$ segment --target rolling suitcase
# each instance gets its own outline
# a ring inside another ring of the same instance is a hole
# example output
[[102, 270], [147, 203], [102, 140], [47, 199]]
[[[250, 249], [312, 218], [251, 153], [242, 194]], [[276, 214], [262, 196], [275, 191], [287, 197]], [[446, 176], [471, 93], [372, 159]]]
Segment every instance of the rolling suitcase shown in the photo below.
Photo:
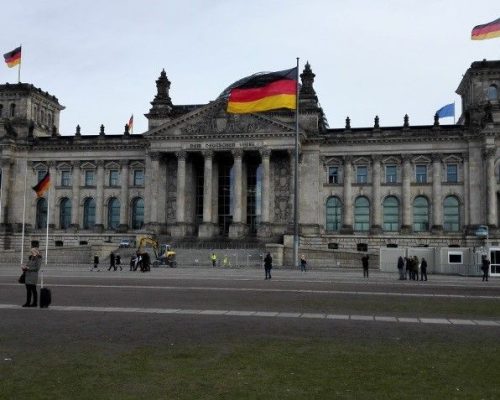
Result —
[[42, 272], [41, 282], [40, 299], [40, 308], [48, 308], [48, 307], [51, 303], [51, 290], [43, 286], [43, 270]]

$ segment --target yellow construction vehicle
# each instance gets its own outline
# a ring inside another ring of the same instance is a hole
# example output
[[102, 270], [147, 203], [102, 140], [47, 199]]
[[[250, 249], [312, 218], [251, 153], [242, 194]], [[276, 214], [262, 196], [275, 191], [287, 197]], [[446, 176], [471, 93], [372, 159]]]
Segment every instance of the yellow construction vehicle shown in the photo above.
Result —
[[169, 244], [159, 244], [157, 240], [149, 236], [141, 236], [138, 241], [138, 246], [137, 251], [140, 255], [145, 253], [145, 247], [147, 246], [151, 247], [154, 253], [154, 259], [152, 263], [153, 267], [164, 265], [174, 268], [177, 266], [176, 257], [176, 253], [173, 249]]

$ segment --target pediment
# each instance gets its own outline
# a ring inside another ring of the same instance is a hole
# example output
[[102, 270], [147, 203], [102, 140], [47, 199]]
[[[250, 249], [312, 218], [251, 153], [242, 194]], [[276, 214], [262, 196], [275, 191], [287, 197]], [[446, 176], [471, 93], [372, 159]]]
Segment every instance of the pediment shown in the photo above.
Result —
[[42, 170], [46, 171], [48, 168], [47, 164], [42, 162], [33, 162], [32, 165], [32, 169], [36, 171], [41, 170]]
[[94, 163], [88, 162], [83, 162], [80, 167], [82, 169], [96, 169], [96, 165]]
[[421, 155], [419, 155], [413, 159], [413, 163], [416, 164], [418, 163], [427, 164], [431, 163], [432, 161], [429, 157]]
[[353, 165], [369, 165], [370, 163], [370, 159], [366, 157], [362, 156], [353, 159]]
[[72, 166], [71, 163], [67, 162], [62, 162], [57, 164], [57, 169], [60, 170], [72, 170]]
[[455, 155], [451, 155], [443, 157], [443, 163], [461, 163], [462, 161], [462, 160], [459, 156]]
[[295, 133], [295, 128], [292, 122], [288, 124], [273, 118], [272, 116], [263, 114], [228, 114], [225, 110], [225, 102], [215, 101], [184, 115], [159, 126], [145, 133], [145, 136], [154, 137], [175, 137], [198, 136], [251, 134], [288, 133]]
[[401, 162], [400, 158], [392, 156], [390, 156], [388, 157], [383, 159], [382, 162], [384, 164], [394, 164], [399, 165]]
[[111, 161], [107, 163], [106, 162], [105, 167], [107, 169], [120, 169], [120, 164], [115, 161]]

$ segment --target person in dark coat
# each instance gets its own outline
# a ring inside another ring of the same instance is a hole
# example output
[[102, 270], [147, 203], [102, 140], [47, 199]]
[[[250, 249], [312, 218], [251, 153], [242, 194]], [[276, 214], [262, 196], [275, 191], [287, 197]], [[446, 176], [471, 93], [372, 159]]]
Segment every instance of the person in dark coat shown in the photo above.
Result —
[[304, 272], [306, 272], [307, 268], [307, 262], [305, 258], [305, 255], [301, 255], [300, 262], [301, 271]]
[[[422, 281], [424, 280], [427, 281], [427, 262], [424, 257], [423, 259], [422, 257], [421, 264], [421, 269], [420, 274], [421, 272], [420, 279]], [[425, 280], [424, 278], [425, 276]]]
[[405, 279], [404, 274], [404, 268], [405, 264], [404, 260], [402, 256], [401, 255], [398, 259], [397, 266], [399, 274], [399, 280], [403, 280]]
[[21, 267], [25, 274], [26, 298], [26, 303], [21, 307], [37, 307], [38, 302], [38, 298], [36, 286], [38, 282], [38, 273], [40, 269], [41, 265], [41, 254], [37, 248], [31, 248], [30, 255], [27, 264]]
[[93, 268], [92, 266], [91, 271], [94, 271], [92, 270], [97, 269], [98, 273], [100, 271], [99, 268], [99, 257], [96, 253], [96, 255], [94, 255], [93, 260]]
[[363, 276], [367, 278], [369, 277], [369, 264], [368, 259], [369, 261], [369, 257], [368, 255], [364, 255], [361, 260], [362, 262], [363, 272]]
[[108, 269], [109, 272], [113, 267], [114, 271], [118, 270], [117, 269], [115, 262], [116, 262], [114, 253], [112, 251], [110, 254], [110, 265]]
[[121, 257], [118, 253], [115, 257], [116, 268], [117, 267], [121, 268], [120, 269], [120, 271], [122, 270], [121, 261]]
[[268, 252], [265, 257], [264, 259], [265, 275], [265, 279], [271, 279], [272, 260], [272, 257], [270, 253]]
[[482, 281], [488, 281], [488, 277], [490, 266], [490, 261], [485, 254], [482, 257], [482, 266], [481, 268], [483, 272]]

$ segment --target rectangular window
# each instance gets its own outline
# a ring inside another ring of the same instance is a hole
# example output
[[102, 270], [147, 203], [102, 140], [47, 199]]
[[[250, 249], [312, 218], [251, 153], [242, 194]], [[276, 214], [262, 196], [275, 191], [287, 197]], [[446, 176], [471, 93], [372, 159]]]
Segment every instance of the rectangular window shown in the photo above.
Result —
[[448, 251], [448, 263], [451, 264], [462, 264], [463, 262], [463, 252], [454, 251], [450, 251], [449, 253]]
[[397, 169], [396, 165], [386, 165], [385, 169], [386, 179], [386, 183], [396, 183], [397, 181]]
[[115, 186], [113, 187], [119, 186], [119, 171], [117, 170], [110, 170], [109, 175], [109, 186]]
[[340, 183], [339, 178], [339, 167], [337, 166], [330, 166], [328, 169], [328, 183], [332, 184], [336, 184]]
[[85, 186], [94, 186], [95, 184], [95, 171], [93, 170], [86, 170], [85, 173]]
[[144, 186], [144, 171], [142, 170], [134, 170], [134, 186]]
[[37, 173], [37, 182], [40, 182], [45, 176], [47, 172], [46, 170], [38, 170]]
[[367, 166], [358, 166], [356, 170], [356, 178], [357, 176], [356, 182], [359, 183], [367, 183], [368, 179], [367, 181], [368, 171]]
[[416, 182], [419, 183], [427, 183], [427, 165], [416, 165]]
[[457, 164], [447, 164], [447, 182], [452, 183], [457, 183], [458, 181], [458, 168]]
[[65, 187], [69, 187], [71, 184], [71, 173], [72, 172], [63, 170], [62, 172], [61, 170], [61, 186]]

